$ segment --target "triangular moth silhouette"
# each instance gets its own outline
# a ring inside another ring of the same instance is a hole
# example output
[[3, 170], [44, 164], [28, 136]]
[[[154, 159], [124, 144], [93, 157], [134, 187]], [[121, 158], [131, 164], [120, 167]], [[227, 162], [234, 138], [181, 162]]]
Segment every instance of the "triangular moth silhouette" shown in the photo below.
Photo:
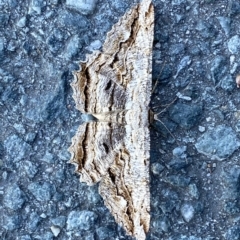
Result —
[[97, 51], [87, 57], [86, 61], [80, 63], [80, 70], [74, 73], [75, 80], [71, 85], [73, 89], [73, 97], [76, 103], [76, 107], [89, 121], [81, 125], [72, 140], [72, 144], [69, 150], [71, 154], [70, 162], [76, 165], [76, 172], [80, 174], [80, 181], [91, 185], [99, 182], [99, 192], [103, 198], [106, 205], [116, 220], [126, 231], [130, 235], [139, 240], [144, 240], [149, 229], [150, 213], [149, 170], [149, 153], [150, 145], [148, 107], [150, 101], [152, 74], [152, 51], [154, 20], [154, 9], [150, 0], [144, 0], [125, 14], [112, 28], [108, 33], [101, 52]]

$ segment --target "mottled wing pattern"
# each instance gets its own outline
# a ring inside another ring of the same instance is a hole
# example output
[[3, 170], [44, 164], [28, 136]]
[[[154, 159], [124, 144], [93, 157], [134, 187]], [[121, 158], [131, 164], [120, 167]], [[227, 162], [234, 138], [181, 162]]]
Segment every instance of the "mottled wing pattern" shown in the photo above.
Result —
[[[85, 113], [92, 113], [99, 121], [87, 123], [80, 126], [70, 149], [72, 156], [71, 161], [75, 163], [81, 176], [80, 180], [90, 185], [100, 180], [99, 191], [103, 198], [105, 203], [118, 223], [125, 229], [128, 234], [133, 236], [140, 240], [144, 240], [149, 229], [150, 215], [149, 172], [149, 154], [150, 142], [148, 124], [148, 107], [151, 93], [152, 51], [154, 16], [153, 6], [150, 0], [143, 0], [140, 4], [130, 10], [115, 24], [107, 35], [102, 52], [97, 51], [87, 57], [87, 61], [81, 63], [81, 69], [75, 73], [75, 80], [72, 84], [77, 109]], [[121, 116], [124, 121], [119, 121], [119, 111]]]
[[72, 139], [72, 144], [69, 150], [72, 156], [70, 162], [76, 166], [76, 172], [80, 174], [80, 182], [86, 182], [89, 186], [101, 180], [102, 176], [106, 175], [106, 173], [118, 155], [118, 150], [122, 147], [122, 143], [125, 133], [124, 127], [120, 125], [115, 123], [101, 122], [88, 122], [80, 125], [75, 135]]

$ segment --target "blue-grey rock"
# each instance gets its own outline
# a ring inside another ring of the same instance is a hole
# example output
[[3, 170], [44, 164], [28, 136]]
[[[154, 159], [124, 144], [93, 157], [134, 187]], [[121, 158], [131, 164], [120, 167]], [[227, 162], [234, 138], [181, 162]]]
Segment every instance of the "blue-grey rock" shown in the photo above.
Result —
[[173, 148], [172, 154], [173, 152], [173, 156], [182, 158], [186, 158], [186, 154], [185, 153], [187, 149], [187, 146], [180, 146], [178, 147], [174, 149]]
[[62, 116], [66, 117], [67, 115], [66, 110], [65, 99], [64, 99], [66, 88], [66, 80], [68, 72], [64, 72], [61, 77], [61, 79], [58, 85], [54, 91], [53, 92], [49, 91], [49, 92], [42, 96], [31, 99], [27, 105], [27, 109], [25, 113], [26, 118], [27, 118], [37, 123], [45, 121], [51, 121], [57, 118], [58, 117]]
[[233, 1], [230, 5], [229, 3], [230, 7], [229, 10], [229, 14], [233, 15], [237, 15], [240, 14], [240, 3], [237, 1]]
[[171, 45], [169, 49], [169, 54], [172, 55], [176, 55], [184, 53], [185, 48], [185, 44], [181, 43], [176, 43], [178, 44]]
[[53, 196], [52, 199], [53, 201], [58, 202], [63, 200], [64, 198], [64, 197], [63, 193], [56, 192]]
[[15, 210], [20, 209], [25, 201], [23, 192], [20, 189], [17, 184], [13, 184], [13, 185], [8, 186], [4, 195], [4, 197], [3, 201], [4, 205], [13, 210]]
[[0, 140], [0, 158], [1, 160], [4, 156], [5, 154], [4, 145]]
[[66, 33], [59, 29], [54, 29], [54, 30], [51, 34], [47, 39], [47, 44], [49, 48], [49, 49], [55, 56], [61, 50], [63, 50], [65, 39], [66, 41]]
[[60, 226], [58, 227], [63, 228], [65, 226], [66, 222], [66, 220], [67, 220], [65, 216], [61, 216], [57, 217], [53, 219], [51, 219], [52, 224], [56, 226]]
[[152, 171], [154, 175], [159, 175], [164, 169], [165, 168], [162, 164], [155, 162], [156, 163], [152, 163], [151, 166], [151, 171]]
[[240, 36], [238, 35], [234, 35], [236, 36], [231, 37], [229, 41], [228, 42], [228, 50], [233, 54], [238, 54], [240, 50]]
[[54, 163], [55, 160], [53, 154], [47, 151], [46, 150], [45, 155], [40, 159], [43, 161], [50, 164]]
[[22, 28], [26, 26], [26, 20], [27, 20], [26, 16], [24, 16], [20, 18], [16, 24], [18, 27]]
[[186, 158], [174, 158], [169, 162], [167, 164], [168, 168], [175, 170], [178, 170], [183, 169], [187, 167], [191, 164], [192, 161]]
[[211, 38], [215, 35], [216, 31], [211, 23], [208, 21], [199, 20], [197, 23], [196, 30], [198, 30], [199, 35], [203, 38], [206, 39]]
[[18, 162], [26, 158], [30, 155], [31, 151], [32, 150], [30, 145], [16, 135], [15, 134], [10, 136], [4, 141], [4, 147], [7, 153], [7, 158], [10, 163], [13, 162], [13, 163]]
[[189, 129], [196, 125], [200, 120], [202, 112], [202, 105], [196, 105], [198, 104], [193, 105], [189, 105], [181, 103], [178, 103], [171, 107], [169, 111], [169, 116], [171, 119], [182, 127], [186, 129]]
[[197, 199], [199, 199], [199, 195], [200, 195], [199, 191], [196, 185], [197, 184], [191, 183], [193, 184], [189, 184], [188, 188], [188, 192], [191, 197]]
[[168, 184], [169, 183], [174, 186], [179, 187], [187, 187], [189, 184], [191, 180], [190, 178], [182, 175], [171, 175], [166, 177], [165, 176], [164, 182], [165, 180]]
[[223, 78], [227, 73], [228, 69], [228, 61], [227, 57], [223, 56], [216, 56], [211, 62], [210, 71], [211, 77], [215, 85], [217, 85]]
[[194, 216], [194, 207], [190, 204], [186, 203], [182, 205], [180, 210], [182, 215], [182, 216], [186, 222], [190, 222]]
[[37, 134], [34, 132], [30, 132], [26, 134], [25, 136], [25, 140], [28, 144], [29, 143], [33, 142], [36, 137]]
[[73, 36], [68, 42], [65, 53], [65, 55], [67, 59], [71, 59], [76, 56], [79, 51], [81, 50], [82, 46], [80, 40], [78, 36]]
[[160, 233], [163, 232], [169, 232], [170, 228], [170, 222], [168, 218], [166, 217], [161, 218], [160, 216], [160, 218], [158, 217], [157, 219], [153, 219], [151, 220], [152, 224], [150, 225], [152, 225], [151, 229], [152, 227], [152, 232]]
[[26, 225], [26, 227], [28, 231], [28, 232], [32, 233], [33, 232], [37, 229], [38, 224], [39, 224], [41, 219], [39, 215], [37, 213], [33, 212], [31, 213], [30, 214], [30, 215]]
[[41, 13], [43, 9], [43, 7], [47, 6], [46, 5], [46, 1], [42, 0], [31, 0], [29, 11], [30, 14], [34, 13], [41, 14]]
[[[237, 200], [239, 196], [240, 192], [239, 193], [240, 185], [240, 180], [239, 182], [240, 176], [240, 167], [237, 165], [236, 165], [229, 168], [225, 168], [221, 176], [222, 182], [224, 185], [224, 189], [226, 189], [227, 190], [222, 193], [224, 199]], [[239, 209], [240, 211], [240, 206]]]
[[226, 214], [231, 215], [239, 214], [240, 212], [240, 207], [238, 205], [237, 200], [227, 199], [226, 199], [223, 204], [223, 210]]
[[225, 235], [225, 239], [228, 240], [239, 240], [240, 238], [240, 226], [239, 224], [231, 227], [230, 227], [224, 235]]
[[19, 235], [18, 240], [31, 240], [33, 239], [29, 236], [31, 235], [22, 235], [24, 236], [20, 236]]
[[106, 227], [102, 226], [104, 227], [99, 227], [96, 231], [97, 234], [99, 239], [104, 240], [114, 239], [115, 233], [114, 229], [113, 229], [110, 227]]
[[68, 214], [67, 225], [67, 230], [87, 230], [91, 229], [94, 225], [97, 218], [97, 216], [94, 212], [90, 211], [71, 211], [69, 215]]
[[224, 31], [227, 37], [228, 36], [229, 36], [230, 31], [230, 27], [231, 19], [228, 17], [227, 17], [220, 16], [216, 18], [218, 19], [220, 24]]
[[42, 202], [43, 201], [49, 201], [53, 195], [56, 191], [55, 187], [54, 185], [47, 182], [42, 183], [44, 184], [36, 183], [35, 182], [30, 184], [29, 183], [28, 189], [34, 196], [37, 200]]
[[198, 152], [203, 154], [215, 160], [223, 160], [230, 156], [240, 145], [240, 142], [233, 130], [232, 128], [224, 125], [219, 125], [214, 128], [209, 130], [202, 135], [197, 141], [195, 145], [196, 148]]
[[221, 80], [220, 83], [220, 87], [225, 90], [229, 92], [233, 91], [233, 90], [236, 86], [235, 80], [233, 78], [230, 74], [225, 75]]
[[182, 5], [180, 4], [185, 3], [188, 1], [186, 0], [172, 0], [171, 4], [174, 6], [176, 5], [177, 6]]
[[2, 215], [0, 219], [1, 226], [5, 229], [9, 231], [15, 230], [21, 227], [22, 220], [20, 216], [15, 213], [15, 215], [11, 215], [7, 214]]
[[47, 240], [53, 240], [54, 239], [54, 235], [50, 232], [44, 232], [43, 234], [39, 235], [34, 235], [33, 238], [35, 240], [35, 239], [40, 240], [44, 240], [42, 239]]
[[9, 14], [1, 12], [0, 13], [0, 28], [2, 28], [6, 27], [7, 24], [9, 20]]
[[29, 178], [33, 178], [36, 174], [38, 171], [37, 165], [36, 167], [32, 162], [28, 161], [26, 161], [22, 162], [22, 165], [21, 165], [23, 169], [23, 172], [24, 170]]
[[5, 39], [2, 37], [0, 37], [0, 62], [4, 61], [5, 54], [5, 50], [4, 52], [5, 48]]
[[101, 48], [102, 44], [100, 40], [96, 40], [92, 42], [91, 41], [90, 47], [89, 45], [86, 49], [92, 52], [96, 50], [99, 50]]
[[97, 0], [77, 0], [79, 1], [71, 0], [67, 0], [66, 2], [66, 6], [70, 8], [72, 8], [76, 10], [85, 15], [91, 14], [94, 10], [97, 2]]
[[181, 60], [179, 64], [178, 64], [176, 76], [175, 74], [174, 78], [178, 78], [177, 77], [180, 72], [181, 71], [189, 65], [191, 64], [191, 61], [190, 56], [184, 56]]
[[[85, 29], [88, 25], [89, 23], [85, 17], [86, 16], [81, 15], [77, 12], [70, 11], [64, 10], [66, 11], [62, 11], [61, 15], [58, 18], [59, 23], [65, 28], [67, 28], [74, 29], [78, 31], [78, 33], [81, 32], [81, 29]], [[82, 43], [82, 38], [81, 41]]]

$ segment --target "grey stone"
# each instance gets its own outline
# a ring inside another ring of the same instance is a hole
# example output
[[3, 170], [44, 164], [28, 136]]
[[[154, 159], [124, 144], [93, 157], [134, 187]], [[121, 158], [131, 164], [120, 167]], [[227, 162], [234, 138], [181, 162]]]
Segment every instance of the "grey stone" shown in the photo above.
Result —
[[194, 216], [194, 207], [190, 204], [186, 203], [182, 205], [180, 210], [182, 215], [182, 216], [186, 222], [190, 222]]
[[53, 195], [56, 191], [55, 186], [47, 182], [42, 183], [44, 184], [37, 183], [33, 183], [29, 184], [28, 189], [34, 196], [38, 201], [49, 201]]
[[16, 25], [21, 28], [25, 27], [26, 25], [26, 20], [27, 20], [25, 16], [23, 16], [23, 17], [19, 19]]
[[53, 226], [50, 227], [50, 228], [55, 238], [56, 237], [57, 237], [61, 231], [61, 229], [57, 227]]
[[184, 53], [185, 48], [185, 44], [181, 43], [176, 43], [178, 44], [171, 45], [169, 49], [169, 54], [172, 55], [176, 55]]
[[204, 153], [202, 154], [206, 155], [212, 159], [219, 160], [223, 160], [228, 157], [240, 146], [240, 142], [236, 135], [232, 129], [233, 128], [223, 125], [219, 125], [214, 128], [209, 130], [200, 137], [195, 145], [196, 148], [199, 153]]
[[155, 162], [156, 163], [152, 163], [151, 166], [151, 171], [152, 171], [154, 175], [159, 175], [164, 169], [165, 168], [162, 164]]
[[28, 230], [28, 232], [32, 232], [31, 233], [35, 231], [37, 228], [38, 224], [39, 224], [41, 219], [39, 215], [37, 213], [34, 212], [30, 213], [30, 215], [28, 221], [26, 225], [26, 227]]
[[196, 199], [198, 199], [200, 194], [199, 193], [198, 189], [196, 185], [197, 184], [192, 183], [194, 184], [190, 184], [188, 187], [188, 191], [190, 196]]
[[177, 72], [175, 76], [173, 77], [176, 78], [177, 78], [177, 77], [180, 72], [181, 71], [189, 65], [190, 65], [191, 61], [190, 56], [184, 56], [181, 60], [177, 68]]
[[200, 120], [200, 119], [202, 112], [202, 106], [200, 105], [194, 104], [196, 105], [189, 105], [181, 103], [177, 103], [170, 109], [169, 114], [170, 118], [175, 122], [177, 123], [182, 127], [186, 129], [189, 129], [196, 125]]
[[77, 12], [69, 11], [66, 10], [62, 12], [62, 13], [59, 17], [59, 23], [65, 28], [75, 29], [79, 33], [80, 30], [85, 28], [87, 27], [89, 23], [83, 15], [81, 15]]
[[79, 1], [71, 0], [67, 0], [66, 3], [67, 6], [76, 10], [85, 15], [91, 14], [94, 10], [97, 2], [97, 0], [77, 0]]
[[36, 123], [42, 122], [47, 120], [51, 121], [61, 116], [65, 116], [67, 115], [65, 110], [64, 97], [66, 89], [65, 78], [66, 80], [66, 73], [63, 73], [61, 77], [61, 81], [60, 82], [54, 91], [50, 91], [39, 98], [39, 97], [34, 98], [29, 101], [28, 106], [25, 113], [26, 118], [35, 122]]
[[217, 85], [227, 73], [228, 65], [228, 59], [226, 57], [222, 56], [216, 56], [211, 62], [210, 72], [211, 76], [212, 79], [215, 85]]
[[53, 154], [48, 152], [47, 150], [45, 153], [45, 155], [40, 159], [43, 161], [50, 164], [53, 163], [54, 163], [54, 158]]
[[190, 178], [182, 175], [171, 175], [167, 177], [164, 180], [174, 186], [179, 187], [187, 187], [189, 184], [191, 180]]
[[61, 30], [59, 29], [54, 29], [54, 30], [51, 35], [47, 38], [47, 43], [49, 47], [49, 50], [55, 55], [57, 55], [59, 51], [63, 49], [64, 45], [65, 39], [66, 34]]
[[[222, 183], [224, 184], [224, 188], [227, 189], [227, 190], [222, 193], [223, 197], [225, 200], [228, 199], [234, 200], [238, 199], [239, 195], [240, 183], [239, 181], [240, 177], [240, 167], [237, 165], [236, 165], [229, 168], [224, 169], [224, 170], [221, 175]], [[239, 209], [240, 211], [240, 208]]]
[[20, 236], [16, 239], [19, 240], [32, 240], [32, 238], [28, 235], [22, 235], [24, 236]]
[[67, 225], [67, 230], [87, 230], [91, 229], [94, 225], [97, 218], [97, 216], [94, 212], [90, 211], [71, 211], [69, 215], [68, 214]]
[[4, 205], [13, 210], [15, 210], [20, 209], [25, 201], [24, 199], [24, 195], [23, 193], [18, 186], [18, 185], [15, 184], [11, 186], [8, 186], [6, 191], [4, 195], [4, 199], [3, 201]]
[[81, 50], [82, 46], [80, 40], [78, 36], [73, 36], [69, 41], [66, 48], [65, 54], [66, 58], [71, 59], [76, 56], [79, 51]]
[[231, 37], [229, 41], [228, 42], [228, 50], [233, 54], [238, 54], [240, 50], [240, 39], [239, 35], [234, 35], [236, 36]]
[[31, 0], [29, 12], [30, 14], [34, 13], [41, 14], [42, 10], [43, 7], [46, 6], [46, 1], [42, 0]]
[[180, 146], [174, 149], [173, 150], [173, 155], [176, 157], [185, 158], [186, 156], [185, 151], [186, 153], [187, 147], [188, 146]]
[[22, 164], [23, 172], [24, 170], [29, 178], [33, 178], [36, 174], [38, 172], [38, 168], [31, 162], [29, 161], [26, 161], [22, 162]]
[[197, 29], [200, 36], [205, 39], [212, 38], [214, 36], [216, 32], [212, 24], [208, 21], [199, 20], [197, 23], [196, 29]]
[[24, 158], [28, 158], [32, 150], [30, 145], [16, 135], [10, 135], [4, 142], [4, 146], [6, 150], [7, 154], [8, 161], [13, 163], [18, 162], [24, 159]]
[[162, 218], [152, 219], [152, 226], [153, 230], [152, 231], [157, 233], [162, 232], [169, 232], [170, 228], [170, 224], [169, 219], [168, 219], [166, 217]]
[[220, 24], [224, 31], [227, 37], [228, 36], [229, 36], [230, 31], [230, 27], [231, 19], [228, 17], [224, 17], [220, 16], [216, 18], [218, 19]]
[[54, 239], [54, 235], [50, 232], [44, 232], [43, 234], [39, 235], [35, 235], [34, 234], [33, 239], [44, 240], [42, 239], [47, 240], [53, 240]]
[[184, 158], [173, 158], [169, 163], [168, 161], [167, 166], [172, 169], [177, 170], [183, 169], [187, 167], [191, 164], [192, 161], [188, 160], [190, 159]]
[[5, 51], [4, 52], [5, 46], [5, 39], [1, 37], [0, 38], [0, 62], [3, 61], [4, 61]]
[[234, 89], [236, 85], [235, 81], [231, 75], [230, 74], [226, 74], [228, 75], [224, 76], [220, 82], [220, 87], [225, 90], [230, 92], [234, 90], [232, 89]]
[[0, 28], [2, 28], [6, 27], [7, 24], [9, 20], [9, 14], [0, 12]]
[[229, 14], [233, 15], [237, 15], [240, 14], [240, 3], [237, 1], [235, 1], [231, 3], [230, 6], [229, 10]]
[[66, 217], [64, 216], [59, 216], [59, 217], [52, 219], [51, 220], [51, 221], [53, 225], [58, 226], [61, 228], [63, 228], [65, 226], [66, 222]]
[[86, 48], [86, 49], [93, 52], [93, 51], [98, 50], [101, 48], [102, 44], [100, 40], [96, 40], [94, 41], [90, 44], [91, 45]]
[[234, 226], [231, 226], [233, 227], [229, 228], [225, 234], [225, 239], [228, 240], [239, 240], [240, 238], [240, 226], [238, 225]]
[[96, 231], [99, 239], [104, 240], [114, 239], [113, 237], [115, 236], [115, 232], [114, 229], [113, 229], [110, 227], [101, 227], [96, 230]]
[[20, 216], [16, 214], [14, 215], [9, 215], [9, 214], [7, 215], [5, 214], [1, 216], [0, 220], [1, 226], [5, 229], [9, 231], [12, 231], [17, 229], [21, 227], [21, 224], [22, 220]]

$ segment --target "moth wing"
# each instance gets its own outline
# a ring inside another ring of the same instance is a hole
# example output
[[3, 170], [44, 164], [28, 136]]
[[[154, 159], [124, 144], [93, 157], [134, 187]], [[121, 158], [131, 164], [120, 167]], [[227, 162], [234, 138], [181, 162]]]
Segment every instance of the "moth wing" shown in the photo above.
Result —
[[146, 108], [150, 100], [151, 89], [152, 55], [153, 29], [154, 14], [153, 13], [153, 6], [150, 0], [147, 0], [134, 7], [123, 16], [112, 28], [108, 33], [102, 48], [102, 52], [96, 51], [87, 56], [86, 62], [80, 62], [80, 70], [74, 73], [75, 80], [71, 85], [73, 89], [73, 97], [76, 103], [76, 108], [82, 112], [93, 113], [112, 112], [110, 111], [129, 109], [129, 104], [134, 94], [134, 98], [138, 101], [145, 99], [143, 104]]
[[105, 175], [111, 165], [115, 160], [115, 158], [118, 154], [119, 149], [121, 148], [125, 132], [125, 130], [120, 124], [103, 122], [91, 122], [80, 125], [75, 135], [72, 139], [72, 144], [69, 149], [71, 156], [70, 162], [76, 166], [76, 172], [80, 174], [80, 182], [86, 182], [89, 186], [101, 180], [102, 176]]
[[[144, 240], [149, 229], [150, 215], [150, 203], [149, 180], [149, 128], [142, 128], [128, 132], [125, 137], [125, 142], [129, 141], [127, 145], [122, 147], [119, 151], [119, 154], [115, 157], [115, 161], [108, 170], [106, 174], [102, 179], [99, 186], [99, 191], [104, 200], [104, 202], [113, 215], [116, 221], [125, 229], [127, 233], [135, 237], [137, 240]], [[134, 141], [137, 137], [138, 141]]]

